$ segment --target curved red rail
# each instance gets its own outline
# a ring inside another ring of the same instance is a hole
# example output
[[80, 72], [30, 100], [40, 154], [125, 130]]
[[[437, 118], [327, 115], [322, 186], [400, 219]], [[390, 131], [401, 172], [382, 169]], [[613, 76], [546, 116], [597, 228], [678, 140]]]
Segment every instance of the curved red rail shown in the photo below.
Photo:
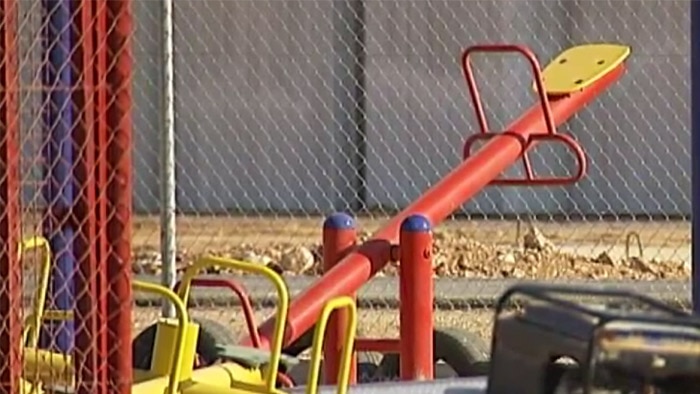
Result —
[[476, 83], [471, 62], [471, 56], [475, 53], [515, 53], [523, 55], [527, 60], [531, 68], [536, 86], [547, 132], [550, 134], [556, 134], [556, 125], [552, 114], [552, 110], [545, 89], [539, 62], [536, 56], [529, 48], [520, 45], [502, 44], [494, 45], [477, 45], [469, 47], [463, 52], [462, 59], [463, 72], [473, 104], [478, 124], [479, 124], [481, 133], [489, 133], [489, 129], [487, 123], [482, 101]]
[[[502, 45], [481, 45], [473, 46], [464, 51], [462, 58], [463, 72], [473, 104], [476, 118], [480, 128], [480, 133], [472, 134], [465, 142], [463, 153], [464, 159], [468, 159], [472, 154], [472, 147], [475, 142], [482, 140], [489, 140], [497, 136], [513, 137], [521, 144], [521, 156], [525, 177], [508, 179], [498, 178], [491, 181], [489, 185], [514, 186], [551, 186], [568, 184], [577, 182], [583, 178], [587, 170], [587, 160], [583, 149], [577, 141], [568, 135], [557, 134], [549, 98], [546, 93], [538, 60], [532, 51], [527, 47], [516, 45]], [[477, 87], [471, 62], [471, 55], [478, 52], [491, 53], [517, 53], [523, 55], [527, 60], [531, 68], [547, 132], [531, 132], [527, 136], [521, 133], [508, 130], [498, 133], [491, 132], [488, 127], [482, 101]], [[561, 143], [572, 153], [576, 159], [577, 170], [566, 176], [536, 176], [532, 168], [527, 152], [531, 147], [540, 142]]]
[[[256, 326], [254, 314], [251, 302], [246, 290], [241, 284], [230, 279], [212, 278], [193, 278], [191, 282], [191, 287], [223, 288], [227, 288], [236, 294], [241, 304], [246, 324], [251, 345], [256, 348], [260, 348], [262, 343], [261, 339]], [[178, 292], [181, 282], [177, 282], [174, 287], [174, 292]]]

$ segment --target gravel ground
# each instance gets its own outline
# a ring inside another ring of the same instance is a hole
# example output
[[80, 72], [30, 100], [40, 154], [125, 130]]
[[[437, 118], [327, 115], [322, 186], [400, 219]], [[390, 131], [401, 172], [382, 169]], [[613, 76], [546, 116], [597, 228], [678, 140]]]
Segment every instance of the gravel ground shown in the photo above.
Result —
[[[457, 278], [561, 279], [630, 279], [634, 280], [685, 279], [689, 274], [689, 268], [684, 262], [690, 240], [688, 221], [577, 221], [542, 221], [527, 223], [503, 220], [448, 220], [435, 230], [434, 276]], [[178, 219], [178, 263], [181, 269], [200, 255], [207, 254], [226, 256], [267, 264], [278, 268], [285, 276], [318, 274], [322, 217], [298, 218], [194, 217], [181, 215]], [[158, 252], [159, 228], [157, 217], [135, 217], [133, 239], [134, 273], [160, 274], [162, 261]], [[465, 328], [487, 336], [490, 312], [468, 311], [439, 311], [435, 313], [439, 324]], [[385, 309], [361, 310], [366, 332], [383, 336], [396, 335], [396, 311]], [[193, 308], [193, 314], [206, 314], [219, 320], [240, 323], [235, 308], [203, 308]], [[358, 224], [363, 239], [384, 224], [387, 218], [379, 217], [374, 219], [360, 218]], [[156, 309], [135, 309], [136, 330], [156, 317]], [[625, 246], [630, 246], [624, 256], [604, 251]], [[396, 274], [396, 264], [389, 264], [382, 275]], [[674, 251], [662, 258], [655, 251], [661, 248]], [[25, 277], [25, 284], [31, 286], [32, 280]], [[602, 246], [603, 252], [590, 252]], [[213, 268], [213, 274], [222, 272]]]
[[[480, 310], [466, 311], [451, 311], [437, 310], [435, 314], [435, 324], [439, 327], [459, 328], [476, 333], [486, 340], [490, 340], [491, 330], [491, 325], [493, 314], [489, 311]], [[371, 333], [372, 337], [383, 338], [391, 338], [398, 337], [398, 312], [394, 310], [382, 309], [358, 309], [359, 316], [358, 331], [365, 333]], [[238, 307], [233, 306], [229, 308], [195, 308], [189, 311], [193, 318], [204, 318], [216, 321], [226, 325], [230, 325], [233, 332], [245, 334], [244, 318]], [[160, 316], [160, 308], [136, 308], [133, 315], [134, 323], [134, 335], [155, 321]], [[264, 308], [256, 311], [256, 321], [261, 322], [274, 313], [273, 309]]]
[[[455, 278], [562, 279], [626, 279], [637, 280], [684, 279], [689, 276], [689, 268], [686, 263], [690, 239], [689, 223], [684, 221], [642, 222], [552, 222], [519, 223], [514, 221], [478, 220], [450, 220], [434, 230], [434, 276]], [[275, 267], [286, 276], [319, 274], [321, 226], [322, 218], [281, 218], [178, 217], [178, 262], [180, 270], [199, 256], [209, 254], [247, 260]], [[161, 270], [158, 218], [152, 217], [137, 217], [134, 224], [133, 248], [135, 273], [157, 275]], [[436, 326], [463, 328], [489, 340], [492, 312], [487, 310], [439, 310], [435, 312]], [[360, 309], [360, 331], [374, 337], [394, 337], [398, 335], [398, 317], [396, 309]], [[231, 324], [233, 330], [240, 333], [244, 322], [237, 307], [203, 307], [192, 308], [191, 315]], [[134, 308], [134, 334], [158, 318], [158, 308]], [[383, 224], [387, 218], [357, 220], [363, 240]], [[257, 320], [261, 321], [272, 313], [270, 309], [257, 310]], [[390, 264], [380, 275], [395, 275], [396, 265]], [[214, 268], [209, 274], [223, 273], [222, 269]], [[613, 252], [614, 248], [626, 250], [623, 254]]]
[[[690, 238], [688, 222], [553, 222], [519, 223], [512, 221], [477, 221], [455, 220], [444, 223], [434, 231], [434, 276], [447, 278], [568, 279], [682, 280], [689, 277], [688, 257]], [[272, 266], [287, 276], [318, 275], [321, 255], [320, 234], [321, 218], [296, 219], [181, 217], [178, 221], [178, 265], [181, 270], [199, 256], [206, 254], [236, 258]], [[150, 217], [138, 217], [135, 221], [133, 242], [134, 274], [157, 275], [161, 272], [158, 219]], [[489, 343], [493, 313], [487, 309], [466, 310], [435, 310], [435, 324], [439, 327], [459, 328], [475, 333]], [[359, 329], [364, 335], [379, 338], [398, 337], [398, 312], [392, 308], [359, 309]], [[238, 306], [218, 307], [202, 305], [190, 309], [191, 316], [214, 320], [231, 326], [232, 332], [244, 333], [244, 322]], [[134, 336], [158, 318], [160, 309], [151, 307], [136, 307], [133, 311]], [[363, 240], [385, 222], [384, 218], [375, 220], [359, 219], [360, 236]], [[273, 310], [266, 308], [256, 310], [256, 321], [260, 322], [272, 314]], [[391, 276], [396, 274], [396, 264], [390, 263], [380, 275]], [[208, 274], [227, 273], [215, 266]], [[31, 279], [25, 278], [25, 284], [31, 284]]]
[[[688, 256], [689, 234], [687, 222], [627, 222], [563, 223], [541, 222], [520, 224], [504, 221], [456, 221], [448, 221], [434, 231], [434, 275], [442, 277], [539, 279], [563, 278], [652, 280], [657, 279], [683, 279], [689, 276], [689, 266], [685, 263]], [[178, 256], [180, 269], [204, 253], [256, 262], [273, 266], [286, 275], [314, 275], [320, 273], [320, 219], [182, 218], [178, 228]], [[134, 273], [159, 274], [161, 270], [157, 224], [153, 219], [141, 218], [136, 221], [134, 244]], [[383, 221], [379, 220], [365, 220], [360, 222], [360, 239], [366, 239]], [[388, 275], [396, 274], [396, 264], [390, 264], [381, 274]], [[627, 253], [616, 253], [623, 246]], [[210, 273], [221, 272], [215, 268]]]

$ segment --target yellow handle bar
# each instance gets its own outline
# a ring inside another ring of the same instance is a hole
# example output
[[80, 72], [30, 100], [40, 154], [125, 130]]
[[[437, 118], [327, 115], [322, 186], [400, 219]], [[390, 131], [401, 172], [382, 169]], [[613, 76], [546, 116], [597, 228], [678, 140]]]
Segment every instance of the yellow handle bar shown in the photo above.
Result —
[[274, 286], [278, 295], [279, 303], [276, 313], [276, 317], [274, 331], [272, 341], [270, 348], [271, 353], [269, 367], [265, 369], [265, 384], [264, 389], [266, 393], [276, 392], [276, 382], [281, 358], [284, 335], [284, 330], [286, 323], [289, 304], [289, 292], [281, 276], [271, 269], [265, 266], [236, 260], [216, 257], [203, 257], [194, 262], [194, 264], [187, 268], [183, 274], [179, 290], [179, 296], [184, 304], [188, 303], [191, 287], [191, 282], [199, 273], [205, 271], [208, 267], [218, 266], [234, 270], [238, 270], [260, 275], [266, 277]]
[[320, 369], [323, 343], [326, 329], [332, 312], [339, 309], [346, 309], [348, 313], [348, 322], [345, 328], [345, 340], [343, 346], [341, 364], [338, 371], [337, 388], [337, 394], [346, 394], [348, 389], [351, 365], [351, 357], [354, 344], [357, 324], [357, 310], [355, 301], [350, 297], [344, 296], [331, 299], [327, 302], [322, 310], [319, 321], [314, 333], [312, 350], [311, 363], [309, 369], [306, 394], [315, 394], [318, 390], [318, 382], [320, 374]]
[[34, 312], [26, 319], [25, 328], [23, 331], [22, 342], [24, 346], [37, 347], [39, 339], [39, 327], [45, 315], [45, 305], [49, 284], [51, 264], [51, 251], [49, 242], [46, 238], [39, 236], [35, 236], [22, 240], [18, 249], [18, 260], [21, 260], [28, 250], [35, 249], [43, 249], [43, 256], [38, 274], [38, 287], [34, 295]]
[[165, 394], [177, 394], [179, 390], [179, 386], [181, 382], [181, 376], [183, 353], [186, 331], [189, 320], [186, 305], [178, 295], [166, 287], [156, 284], [134, 280], [132, 284], [134, 290], [137, 291], [145, 292], [159, 295], [169, 300], [174, 306], [178, 323], [174, 348], [173, 360], [170, 371], [168, 387], [166, 389]]

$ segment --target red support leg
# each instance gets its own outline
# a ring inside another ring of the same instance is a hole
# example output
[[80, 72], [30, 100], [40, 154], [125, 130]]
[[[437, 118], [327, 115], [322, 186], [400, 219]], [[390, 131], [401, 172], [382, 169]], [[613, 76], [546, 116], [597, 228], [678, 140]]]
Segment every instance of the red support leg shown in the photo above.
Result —
[[105, 336], [106, 318], [104, 313], [105, 299], [105, 285], [99, 281], [105, 268], [98, 249], [103, 237], [104, 224], [96, 214], [98, 207], [104, 205], [104, 197], [98, 196], [98, 191], [104, 189], [104, 185], [96, 184], [96, 157], [102, 156], [95, 142], [94, 128], [97, 109], [94, 104], [95, 81], [94, 64], [95, 43], [94, 36], [94, 6], [96, 2], [84, 1], [78, 4], [72, 24], [78, 45], [72, 56], [72, 66], [80, 75], [76, 82], [80, 85], [72, 93], [72, 98], [79, 116], [75, 121], [72, 136], [77, 154], [73, 171], [78, 191], [72, 213], [79, 232], [74, 245], [78, 272], [74, 279], [75, 303], [75, 346], [74, 357], [76, 381], [75, 389], [77, 394], [107, 394], [106, 369], [106, 360], [107, 356]]
[[433, 352], [433, 304], [432, 237], [430, 221], [424, 216], [420, 215], [413, 215], [406, 218], [401, 225], [399, 241], [400, 253], [399, 287], [400, 291], [400, 375], [402, 380], [432, 380], [434, 375]]
[[98, 224], [97, 242], [94, 246], [98, 266], [102, 267], [97, 276], [96, 281], [100, 289], [99, 308], [99, 321], [104, 328], [97, 339], [97, 343], [102, 354], [100, 375], [104, 386], [105, 393], [109, 393], [109, 373], [108, 360], [113, 344], [108, 337], [107, 330], [110, 313], [108, 302], [109, 293], [108, 262], [110, 247], [107, 237], [107, 228], [110, 215], [108, 198], [104, 192], [108, 187], [110, 169], [107, 161], [109, 133], [107, 122], [107, 110], [109, 104], [107, 82], [107, 63], [109, 56], [109, 49], [107, 43], [107, 7], [105, 2], [94, 2], [92, 6], [93, 11], [94, 37], [94, 55], [91, 59], [94, 74], [92, 94], [94, 113], [94, 120], [95, 164], [94, 175], [96, 183], [99, 187], [96, 194], [97, 203], [94, 207], [95, 216]]
[[109, 86], [111, 101], [106, 113], [109, 139], [107, 149], [107, 156], [109, 180], [107, 188], [108, 208], [107, 239], [111, 249], [107, 259], [108, 266], [106, 271], [108, 283], [107, 306], [109, 312], [108, 327], [108, 342], [110, 346], [110, 354], [108, 358], [110, 394], [130, 394], [132, 381], [131, 354], [131, 314], [132, 300], [131, 277], [132, 183], [132, 62], [132, 43], [133, 31], [132, 0], [107, 0], [106, 5], [108, 55], [106, 81]]
[[[357, 236], [354, 219], [345, 213], [337, 213], [328, 217], [324, 223], [323, 230], [323, 265], [325, 273], [339, 262], [357, 242]], [[346, 310], [340, 310], [333, 313], [329, 321], [324, 347], [324, 356], [323, 360], [325, 384], [336, 384], [339, 370], [344, 340], [344, 333], [348, 318]], [[351, 365], [350, 384], [355, 384], [357, 380], [356, 366], [357, 362], [356, 355], [353, 351]]]
[[0, 5], [0, 86], [4, 87], [0, 105], [0, 314], [3, 318], [0, 330], [0, 394], [14, 394], [19, 392], [22, 369], [22, 362], [20, 354], [22, 322], [21, 316], [22, 300], [22, 272], [18, 256], [20, 238], [19, 163], [18, 71], [17, 42], [17, 4], [15, 0], [3, 0]]

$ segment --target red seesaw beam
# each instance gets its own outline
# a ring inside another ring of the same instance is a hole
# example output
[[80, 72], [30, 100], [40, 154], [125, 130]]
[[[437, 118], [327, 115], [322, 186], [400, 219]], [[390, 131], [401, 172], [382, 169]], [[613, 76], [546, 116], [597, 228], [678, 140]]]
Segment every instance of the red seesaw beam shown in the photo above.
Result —
[[[423, 214], [435, 226], [481, 190], [517, 160], [523, 152], [521, 143], [511, 136], [495, 136], [477, 152], [453, 170], [412, 204], [392, 219], [369, 240], [349, 254], [291, 302], [285, 332], [285, 346], [293, 342], [314, 325], [324, 305], [329, 299], [354, 293], [387, 264], [390, 259], [391, 245], [397, 243], [401, 222], [411, 214]], [[561, 125], [620, 78], [624, 72], [624, 64], [621, 64], [600, 79], [582, 90], [565, 96], [549, 97], [553, 120], [556, 126]], [[533, 134], [540, 134], [547, 129], [542, 106], [538, 103], [505, 129], [526, 139]], [[259, 330], [264, 347], [272, 337], [274, 322], [274, 316], [262, 324]], [[250, 344], [249, 338], [243, 342]]]

